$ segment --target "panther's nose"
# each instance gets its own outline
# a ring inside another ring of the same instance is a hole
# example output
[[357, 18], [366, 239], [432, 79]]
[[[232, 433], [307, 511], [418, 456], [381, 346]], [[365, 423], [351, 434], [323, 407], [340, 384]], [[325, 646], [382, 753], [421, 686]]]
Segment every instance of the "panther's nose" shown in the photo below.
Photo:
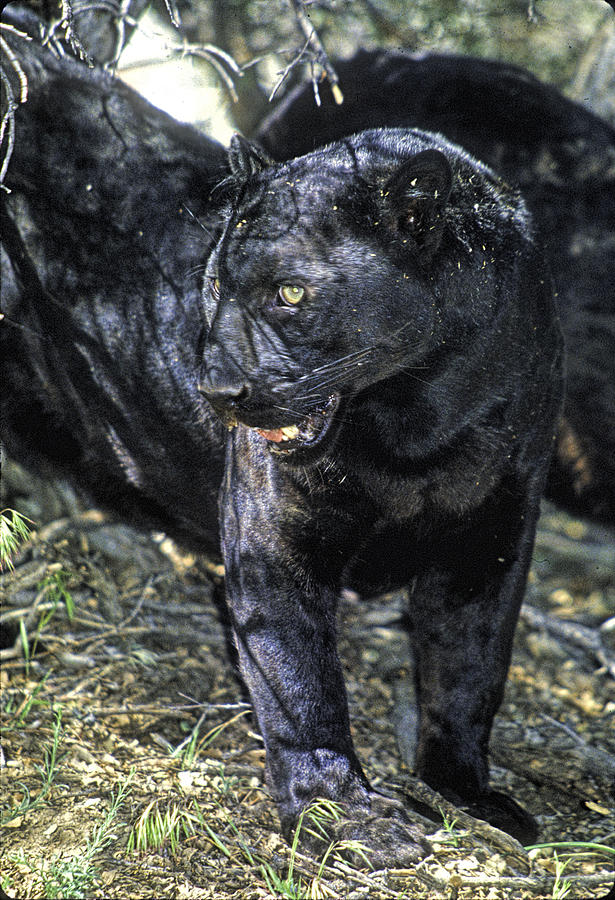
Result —
[[209, 373], [202, 377], [198, 385], [199, 392], [212, 404], [225, 405], [225, 404], [236, 405], [248, 399], [251, 393], [250, 387], [248, 383], [232, 381], [225, 379], [216, 379], [215, 373]]
[[198, 385], [199, 392], [205, 397], [221, 420], [228, 426], [237, 425], [237, 407], [249, 399], [251, 392], [250, 385], [240, 372], [230, 372], [210, 366], [202, 375]]

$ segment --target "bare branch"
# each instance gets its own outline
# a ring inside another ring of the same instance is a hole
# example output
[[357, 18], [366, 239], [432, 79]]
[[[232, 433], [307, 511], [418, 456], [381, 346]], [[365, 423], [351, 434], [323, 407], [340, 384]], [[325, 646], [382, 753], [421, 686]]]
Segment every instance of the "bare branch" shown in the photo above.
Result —
[[[339, 85], [339, 77], [330, 61], [316, 30], [306, 12], [303, 0], [288, 0], [302, 31], [319, 67], [323, 69], [330, 84], [332, 93], [336, 104], [341, 105], [343, 101], [343, 94]], [[318, 105], [319, 97], [314, 70], [311, 76]]]
[[[15, 112], [19, 105], [27, 101], [27, 79], [26, 74], [17, 57], [0, 33], [0, 53], [8, 62], [8, 67], [16, 76], [19, 87], [19, 96], [17, 97], [9, 76], [2, 66], [0, 69], [0, 78], [6, 98], [6, 109], [2, 111], [2, 118], [0, 122], [0, 151], [3, 146], [6, 133], [6, 148], [0, 155], [0, 185], [5, 191], [4, 181], [14, 146], [15, 136]], [[29, 40], [28, 36], [17, 31], [12, 26], [2, 25], [3, 30], [12, 31]]]
[[165, 0], [165, 5], [170, 18], [172, 23], [176, 28], [180, 28], [182, 24], [180, 15], [175, 0]]
[[73, 51], [77, 55], [85, 62], [91, 66], [93, 62], [87, 53], [79, 36], [74, 27], [74, 16], [72, 6], [72, 0], [61, 0], [61, 9], [62, 15], [60, 20], [52, 25], [49, 30], [49, 37], [52, 37], [55, 28], [60, 27], [64, 29], [65, 33], [65, 38]]
[[[280, 76], [269, 96], [268, 101], [271, 102], [290, 73], [299, 63], [306, 54], [309, 46], [309, 39], [300, 51], [285, 68], [280, 74]], [[320, 100], [318, 99], [318, 105], [320, 105]]]

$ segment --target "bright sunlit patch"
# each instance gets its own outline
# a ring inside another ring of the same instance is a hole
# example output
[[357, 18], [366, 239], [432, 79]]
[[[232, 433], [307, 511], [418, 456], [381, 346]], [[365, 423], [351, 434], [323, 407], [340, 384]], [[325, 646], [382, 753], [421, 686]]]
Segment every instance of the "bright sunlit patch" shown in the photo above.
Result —
[[139, 26], [122, 54], [117, 74], [127, 83], [157, 107], [167, 112], [180, 121], [198, 124], [211, 137], [227, 145], [234, 130], [227, 116], [226, 107], [232, 102], [207, 61], [187, 56], [183, 58], [172, 51], [172, 47], [181, 47], [182, 41], [178, 33], [171, 25], [167, 27], [149, 13], [141, 18]]

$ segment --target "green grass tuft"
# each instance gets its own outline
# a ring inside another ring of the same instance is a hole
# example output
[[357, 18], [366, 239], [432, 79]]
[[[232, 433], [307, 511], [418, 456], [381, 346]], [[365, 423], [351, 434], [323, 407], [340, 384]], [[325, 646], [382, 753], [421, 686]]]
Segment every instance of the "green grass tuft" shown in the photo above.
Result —
[[13, 558], [22, 544], [28, 540], [33, 530], [29, 526], [34, 524], [31, 520], [14, 510], [6, 508], [0, 512], [0, 571], [5, 569], [14, 570]]

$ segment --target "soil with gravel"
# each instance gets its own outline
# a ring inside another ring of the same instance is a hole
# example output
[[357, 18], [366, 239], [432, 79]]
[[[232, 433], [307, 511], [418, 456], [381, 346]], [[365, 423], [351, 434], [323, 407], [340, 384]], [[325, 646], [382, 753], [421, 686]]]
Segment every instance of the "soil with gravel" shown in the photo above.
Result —
[[372, 783], [413, 805], [430, 838], [432, 853], [413, 869], [375, 872], [366, 864], [348, 865], [332, 849], [324, 863], [292, 851], [280, 837], [275, 809], [263, 781], [264, 748], [229, 655], [225, 627], [215, 596], [223, 573], [208, 559], [187, 553], [162, 534], [146, 534], [85, 506], [65, 483], [40, 480], [7, 460], [3, 466], [3, 506], [20, 510], [36, 522], [36, 531], [15, 560], [15, 570], [1, 575], [2, 671], [1, 886], [9, 897], [207, 898], [322, 897], [444, 898], [504, 900], [559, 896], [574, 900], [606, 896], [613, 885], [615, 828], [615, 532], [544, 508], [503, 706], [494, 727], [491, 755], [494, 787], [511, 792], [539, 821], [541, 842], [591, 842], [596, 847], [525, 850], [511, 838], [468, 816], [427, 789], [411, 773], [416, 717], [409, 674], [411, 662], [403, 626], [403, 594], [367, 599], [345, 593], [340, 608], [340, 635], [356, 748]]

